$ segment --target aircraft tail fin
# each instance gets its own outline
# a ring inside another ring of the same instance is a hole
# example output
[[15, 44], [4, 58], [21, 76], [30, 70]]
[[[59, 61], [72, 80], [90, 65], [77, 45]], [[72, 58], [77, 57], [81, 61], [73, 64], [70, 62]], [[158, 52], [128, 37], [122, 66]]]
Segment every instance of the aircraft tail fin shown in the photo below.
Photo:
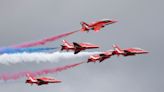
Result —
[[88, 26], [90, 25], [85, 22], [83, 21], [82, 20], [80, 24], [83, 26]]
[[112, 46], [116, 52], [120, 54], [124, 52], [123, 51], [118, 45], [114, 44], [112, 45], [114, 46]]
[[65, 46], [70, 47], [71, 46], [70, 43], [69, 43], [65, 40], [63, 40], [63, 42]]
[[89, 31], [89, 24], [87, 24], [87, 23], [82, 21], [81, 23], [80, 23], [82, 27], [81, 31]]
[[26, 75], [28, 79], [32, 81], [33, 82], [35, 82], [36, 81], [34, 77], [32, 77], [28, 72]]

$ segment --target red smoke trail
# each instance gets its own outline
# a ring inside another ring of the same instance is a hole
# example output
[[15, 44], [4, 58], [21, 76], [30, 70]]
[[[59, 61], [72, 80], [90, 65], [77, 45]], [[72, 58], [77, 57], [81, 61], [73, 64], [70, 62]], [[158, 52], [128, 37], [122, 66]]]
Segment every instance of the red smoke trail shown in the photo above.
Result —
[[67, 69], [75, 67], [80, 65], [86, 62], [81, 62], [79, 63], [78, 63], [67, 65], [60, 67], [48, 69], [41, 70], [33, 72], [27, 71], [17, 73], [10, 75], [12, 74], [2, 74], [0, 77], [1, 80], [6, 80], [4, 81], [11, 80], [15, 80], [20, 78], [26, 76], [27, 73], [31, 74], [30, 75], [35, 77], [36, 76], [45, 74], [54, 73], [60, 72], [64, 70], [68, 70]]
[[53, 36], [51, 37], [45, 38], [41, 40], [33, 42], [25, 43], [13, 46], [11, 47], [18, 48], [24, 48], [36, 46], [41, 45], [43, 45], [48, 42], [54, 41], [60, 38], [70, 35], [79, 31], [79, 30], [70, 32], [62, 34], [61, 34], [57, 36]]

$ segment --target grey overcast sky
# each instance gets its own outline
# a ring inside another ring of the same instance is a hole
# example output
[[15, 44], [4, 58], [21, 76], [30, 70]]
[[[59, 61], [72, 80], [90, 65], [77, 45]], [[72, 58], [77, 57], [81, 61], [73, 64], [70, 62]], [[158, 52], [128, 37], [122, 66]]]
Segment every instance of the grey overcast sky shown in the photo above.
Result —
[[[46, 37], [75, 30], [80, 28], [80, 21], [84, 21], [88, 22], [96, 21], [100, 19], [116, 19], [120, 22], [106, 27], [98, 33], [91, 32], [85, 33], [80, 32], [67, 37], [63, 39], [67, 39], [68, 41], [87, 42], [98, 44], [102, 47], [95, 51], [104, 51], [112, 48], [112, 44], [117, 43], [123, 48], [134, 47], [139, 47], [144, 49], [150, 51], [150, 54], [144, 55], [140, 55], [133, 57], [113, 57], [107, 60], [102, 63], [92, 64], [85, 64], [80, 66], [60, 73], [48, 75], [64, 81], [60, 84], [52, 84], [44, 86], [31, 86], [24, 83], [25, 78], [15, 81], [10, 81], [6, 82], [0, 81], [0, 91], [3, 92], [164, 92], [164, 66], [163, 53], [164, 41], [163, 43], [164, 35], [163, 37], [164, 31], [164, 5], [162, 0], [0, 0], [0, 46], [2, 47], [29, 41], [34, 41]], [[74, 60], [63, 60], [58, 63], [43, 63], [39, 64], [33, 63], [24, 63], [8, 66], [0, 65], [0, 73], [9, 72], [16, 72], [26, 70], [37, 70], [50, 67], [55, 67], [73, 63], [83, 61], [79, 59]], [[41, 47], [47, 47], [60, 46], [62, 39], [61, 39], [51, 43]]]

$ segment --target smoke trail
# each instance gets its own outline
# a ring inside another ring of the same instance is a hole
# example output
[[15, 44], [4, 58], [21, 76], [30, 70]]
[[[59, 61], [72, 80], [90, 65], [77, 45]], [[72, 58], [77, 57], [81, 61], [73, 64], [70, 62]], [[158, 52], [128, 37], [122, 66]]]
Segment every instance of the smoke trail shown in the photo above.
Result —
[[43, 62], [57, 62], [62, 59], [68, 59], [81, 58], [85, 58], [83, 57], [91, 55], [100, 53], [102, 52], [80, 52], [80, 53], [75, 55], [75, 54], [72, 53], [74, 52], [59, 52], [47, 53], [43, 53], [39, 52], [41, 53], [37, 52], [39, 53], [22, 53], [10, 54], [6, 54], [0, 55], [0, 64], [4, 64], [8, 65], [13, 64], [25, 62], [38, 62], [36, 63]]
[[59, 72], [72, 68], [80, 65], [86, 62], [81, 62], [79, 63], [78, 63], [67, 65], [60, 67], [55, 68], [45, 69], [33, 72], [29, 71], [27, 71], [11, 74], [9, 74], [5, 73], [7, 74], [2, 74], [0, 77], [1, 80], [6, 80], [4, 81], [11, 80], [15, 80], [23, 77], [26, 76], [27, 73], [31, 74], [30, 75], [35, 77], [36, 76], [46, 74], [55, 73]]
[[45, 43], [50, 42], [60, 39], [59, 38], [65, 37], [74, 33], [78, 32], [79, 30], [75, 31], [74, 31], [62, 34], [55, 36], [50, 37], [42, 39], [41, 40], [32, 42], [20, 44], [18, 45], [12, 46], [10, 47], [19, 48], [24, 48], [36, 46], [41, 45], [47, 44]]
[[26, 52], [30, 53], [35, 52], [39, 52], [49, 50], [53, 50], [57, 48], [3, 48], [5, 49], [0, 49], [0, 54], [7, 54], [20, 53]]

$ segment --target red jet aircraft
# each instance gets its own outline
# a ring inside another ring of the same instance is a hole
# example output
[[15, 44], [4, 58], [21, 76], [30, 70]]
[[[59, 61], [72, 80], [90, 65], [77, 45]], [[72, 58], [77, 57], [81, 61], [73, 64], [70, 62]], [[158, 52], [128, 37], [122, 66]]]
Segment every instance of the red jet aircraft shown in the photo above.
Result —
[[35, 78], [31, 76], [28, 74], [27, 75], [28, 78], [25, 83], [28, 83], [32, 85], [33, 84], [37, 84], [38, 86], [43, 85], [50, 83], [61, 83], [62, 81], [54, 79], [55, 78], [43, 77], [39, 78]]
[[133, 56], [137, 54], [145, 54], [149, 52], [139, 48], [131, 48], [123, 49], [119, 48], [115, 43], [113, 46], [114, 49], [113, 54], [113, 55], [117, 55], [120, 56], [118, 55], [129, 56]]
[[94, 62], [98, 61], [101, 62], [108, 58], [110, 58], [112, 55], [112, 51], [107, 51], [99, 54], [93, 55], [92, 55], [89, 57], [87, 63], [92, 62], [96, 63]]
[[64, 50], [69, 51], [70, 50], [74, 51], [74, 54], [76, 54], [83, 50], [88, 49], [92, 49], [99, 48], [99, 46], [93, 44], [87, 43], [79, 43], [73, 42], [73, 44], [68, 43], [67, 41], [63, 40], [63, 43], [65, 44], [61, 45], [61, 51]]
[[94, 22], [90, 24], [84, 23], [86, 22], [81, 22], [81, 27], [82, 25], [81, 31], [85, 31], [89, 32], [89, 30], [94, 30], [96, 32], [100, 31], [99, 30], [107, 25], [112, 24], [118, 22], [115, 20], [103, 19], [105, 20], [99, 20], [101, 21]]

